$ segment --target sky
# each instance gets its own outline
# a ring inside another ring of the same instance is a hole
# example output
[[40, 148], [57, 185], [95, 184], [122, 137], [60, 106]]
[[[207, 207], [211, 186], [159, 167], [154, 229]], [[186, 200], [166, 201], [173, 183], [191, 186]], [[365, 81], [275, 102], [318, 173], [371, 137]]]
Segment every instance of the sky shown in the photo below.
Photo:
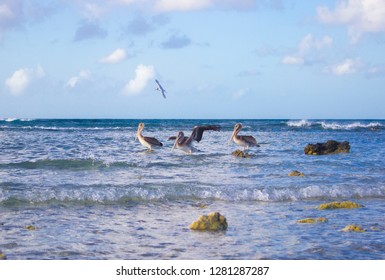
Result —
[[[237, 119], [333, 119], [337, 118], [372, 119], [385, 119], [385, 0], [149, 0], [0, 0], [0, 118], [125, 118], [146, 119], [150, 118]], [[156, 78], [166, 91], [166, 100], [156, 88]]]

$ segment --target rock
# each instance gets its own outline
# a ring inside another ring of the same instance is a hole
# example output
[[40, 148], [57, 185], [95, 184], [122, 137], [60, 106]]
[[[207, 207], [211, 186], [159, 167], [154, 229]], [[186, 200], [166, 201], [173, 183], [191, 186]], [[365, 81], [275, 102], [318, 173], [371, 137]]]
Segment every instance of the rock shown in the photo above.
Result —
[[306, 224], [312, 223], [310, 224], [315, 223], [323, 223], [328, 221], [327, 218], [321, 217], [317, 218], [307, 218], [296, 221], [299, 223], [308, 223]]
[[251, 155], [245, 152], [238, 149], [238, 150], [232, 152], [232, 156], [233, 155], [237, 157], [246, 158], [251, 158]]
[[289, 173], [288, 176], [301, 176], [301, 177], [305, 176], [304, 173], [302, 173], [298, 171], [293, 171]]
[[310, 155], [323, 155], [332, 154], [345, 153], [349, 153], [350, 151], [350, 145], [348, 141], [341, 142], [333, 141], [335, 140], [330, 140], [325, 143], [309, 144], [308, 144], [304, 149], [305, 154]]
[[6, 260], [7, 259], [5, 254], [3, 254], [0, 250], [0, 260]]
[[349, 201], [343, 201], [341, 202], [333, 202], [322, 204], [316, 209], [321, 210], [339, 209], [344, 209], [361, 208], [365, 206], [359, 204], [355, 202]]
[[28, 225], [28, 226], [23, 227], [28, 230], [36, 230], [36, 227], [32, 225]]
[[342, 231], [347, 232], [365, 232], [365, 228], [364, 230], [361, 226], [352, 224], [351, 225], [347, 225], [343, 230], [342, 228]]
[[198, 220], [193, 222], [189, 227], [190, 229], [195, 230], [202, 230], [213, 231], [226, 230], [228, 226], [227, 222], [225, 217], [223, 216], [218, 212], [213, 212], [208, 215], [204, 215], [200, 216]]

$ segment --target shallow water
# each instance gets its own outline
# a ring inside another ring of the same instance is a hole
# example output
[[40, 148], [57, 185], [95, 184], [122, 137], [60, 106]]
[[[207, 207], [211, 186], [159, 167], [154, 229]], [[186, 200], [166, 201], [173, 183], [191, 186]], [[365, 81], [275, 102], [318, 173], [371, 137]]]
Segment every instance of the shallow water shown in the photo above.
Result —
[[[165, 144], [163, 148], [149, 152], [134, 139], [139, 120], [35, 120], [1, 119], [0, 124], [0, 249], [9, 259], [385, 259], [385, 237], [384, 205], [385, 197], [385, 120], [242, 120], [244, 128], [240, 134], [254, 135], [262, 147], [250, 149], [251, 159], [236, 158], [230, 153], [238, 147], [227, 144], [236, 120], [145, 120], [144, 135], [155, 136]], [[181, 130], [188, 134], [198, 124], [219, 124], [222, 128], [220, 132], [209, 131], [204, 134], [203, 140], [195, 145], [201, 152], [189, 156], [178, 150], [171, 152], [172, 143], [166, 139]], [[303, 150], [307, 143], [324, 142], [331, 139], [351, 142], [351, 153], [325, 156], [305, 156]], [[227, 218], [229, 226], [226, 232], [197, 232], [189, 230], [188, 225], [202, 215], [217, 210]], [[315, 209], [319, 204], [336, 200], [353, 200], [366, 206], [358, 209], [323, 211]], [[328, 223], [298, 224], [297, 220], [308, 217], [327, 217]], [[367, 230], [363, 233], [348, 233], [340, 231], [347, 225], [357, 223]], [[304, 173], [305, 177], [290, 177], [286, 175], [294, 169]], [[32, 224], [36, 230], [25, 229]]]

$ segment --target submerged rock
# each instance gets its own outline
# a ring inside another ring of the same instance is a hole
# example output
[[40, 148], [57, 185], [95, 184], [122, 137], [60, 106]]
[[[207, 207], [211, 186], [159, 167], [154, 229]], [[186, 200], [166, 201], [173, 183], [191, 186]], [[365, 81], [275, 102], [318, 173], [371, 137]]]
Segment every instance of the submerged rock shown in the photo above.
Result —
[[198, 220], [193, 222], [189, 227], [190, 229], [195, 230], [202, 230], [213, 231], [226, 230], [228, 226], [227, 222], [225, 217], [223, 216], [218, 212], [213, 212], [207, 215], [208, 216], [204, 215], [200, 216]]
[[245, 152], [238, 149], [238, 150], [233, 151], [232, 154], [233, 155], [237, 157], [245, 158], [249, 158], [253, 157], [249, 154]]
[[347, 225], [343, 230], [342, 228], [342, 231], [347, 232], [365, 232], [365, 228], [364, 230], [361, 226], [353, 224], [352, 224], [351, 225]]
[[349, 201], [342, 201], [340, 202], [333, 202], [321, 204], [317, 209], [320, 210], [341, 209], [345, 209], [360, 208], [364, 207], [364, 206], [355, 202]]
[[305, 154], [310, 155], [323, 155], [332, 154], [345, 153], [349, 153], [350, 151], [350, 145], [348, 141], [341, 142], [333, 141], [335, 140], [330, 140], [325, 143], [309, 144], [308, 144], [304, 149]]
[[302, 177], [305, 176], [304, 173], [302, 173], [298, 171], [293, 171], [289, 173], [288, 176], [298, 176]]
[[324, 223], [328, 221], [327, 218], [321, 217], [317, 218], [307, 218], [296, 221], [299, 223], [305, 223], [309, 224], [310, 222], [310, 224], [315, 223]]
[[28, 225], [28, 226], [23, 227], [28, 230], [36, 230], [36, 227], [32, 225]]

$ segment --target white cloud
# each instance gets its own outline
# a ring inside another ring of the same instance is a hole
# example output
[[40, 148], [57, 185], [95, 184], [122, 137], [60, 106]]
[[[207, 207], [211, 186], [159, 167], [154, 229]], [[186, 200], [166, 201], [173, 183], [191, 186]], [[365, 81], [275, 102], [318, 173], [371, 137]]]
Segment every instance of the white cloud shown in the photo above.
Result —
[[288, 55], [287, 55], [282, 59], [282, 63], [285, 64], [289, 64], [298, 65], [305, 64], [306, 59], [311, 53], [314, 49], [319, 50], [326, 48], [331, 47], [333, 43], [333, 39], [330, 37], [325, 35], [320, 39], [315, 39], [311, 33], [309, 33], [303, 38], [301, 40], [298, 45], [296, 53]]
[[351, 74], [356, 72], [360, 69], [361, 65], [361, 63], [360, 59], [352, 59], [348, 58], [350, 59], [345, 59], [344, 61], [335, 65], [331, 68], [333, 74], [340, 76], [342, 75]]
[[98, 61], [101, 63], [114, 64], [123, 61], [125, 58], [126, 60], [127, 55], [125, 50], [121, 48], [118, 48], [113, 52], [105, 57], [102, 58]]
[[198, 10], [210, 7], [213, 3], [213, 1], [211, 0], [177, 0], [179, 1], [171, 0], [161, 0], [156, 3], [156, 9], [162, 11], [185, 11]]
[[282, 59], [282, 63], [285, 64], [299, 65], [304, 64], [304, 58], [298, 56], [294, 56], [288, 55], [286, 56]]
[[126, 85], [123, 92], [127, 95], [136, 95], [140, 93], [146, 86], [151, 79], [155, 76], [155, 71], [153, 66], [151, 65], [146, 66], [146, 65], [141, 64], [139, 65], [138, 65], [135, 71], [135, 75], [134, 79], [130, 80]]
[[86, 80], [90, 79], [91, 75], [91, 72], [88, 70], [81, 70], [77, 76], [74, 76], [70, 78], [66, 84], [66, 87], [74, 88], [80, 82], [84, 80]]
[[241, 89], [239, 90], [232, 95], [232, 97], [234, 100], [238, 100], [244, 96], [246, 93], [247, 95], [248, 89]]
[[17, 70], [13, 73], [11, 77], [5, 80], [5, 84], [8, 88], [11, 94], [16, 95], [18, 95], [25, 91], [27, 88], [34, 80], [42, 78], [46, 75], [45, 74], [44, 70], [41, 65], [37, 65], [36, 69], [32, 68], [24, 68]]
[[318, 18], [322, 23], [329, 24], [340, 24], [347, 25], [349, 35], [352, 41], [355, 42], [365, 33], [370, 33], [385, 32], [385, 0], [345, 0], [338, 3], [334, 10], [330, 10], [327, 6], [321, 6], [317, 8], [317, 14]]

